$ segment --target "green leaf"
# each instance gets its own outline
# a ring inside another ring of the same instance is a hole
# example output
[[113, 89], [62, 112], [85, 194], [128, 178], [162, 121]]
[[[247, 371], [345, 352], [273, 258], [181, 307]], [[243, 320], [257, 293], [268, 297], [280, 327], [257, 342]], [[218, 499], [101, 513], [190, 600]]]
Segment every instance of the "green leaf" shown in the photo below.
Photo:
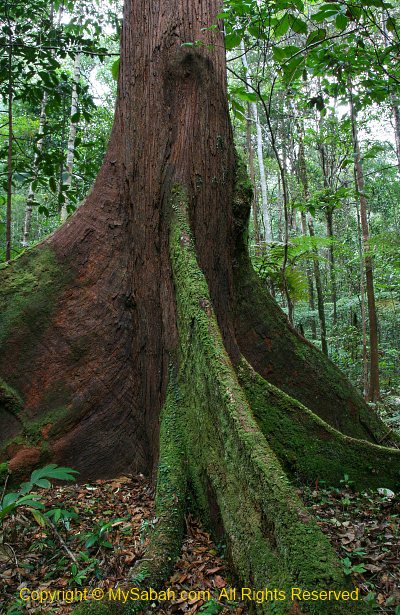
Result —
[[46, 479], [38, 479], [35, 484], [39, 487], [41, 488], [45, 488], [46, 489], [51, 487], [51, 482]]
[[118, 58], [118, 59], [114, 61], [111, 67], [111, 70], [112, 76], [114, 80], [118, 80], [119, 70], [120, 62], [120, 58]]
[[275, 60], [280, 63], [284, 60], [286, 59], [286, 55], [284, 50], [285, 49], [280, 47], [274, 46], [273, 49], [273, 55]]
[[75, 476], [78, 472], [68, 467], [60, 467], [55, 464], [49, 464], [44, 467], [34, 471], [31, 475], [31, 482], [35, 484], [39, 480], [43, 478], [50, 478], [62, 480], [74, 480]]
[[57, 189], [57, 184], [56, 180], [54, 176], [51, 176], [49, 179], [49, 184], [50, 190], [54, 193], [56, 193]]
[[47, 217], [49, 217], [50, 213], [49, 209], [43, 205], [40, 205], [38, 208], [38, 212], [39, 214], [43, 214]]
[[389, 17], [386, 22], [386, 27], [389, 32], [396, 32], [397, 30], [396, 20], [393, 17]]
[[338, 14], [335, 21], [336, 28], [340, 30], [345, 30], [348, 25], [348, 18], [343, 14]]
[[361, 564], [357, 564], [359, 565], [352, 566], [352, 572], [354, 572], [361, 573], [366, 572], [366, 568]]
[[231, 95], [233, 95], [237, 97], [241, 100], [251, 102], [256, 102], [258, 101], [258, 97], [256, 93], [254, 92], [248, 92], [243, 85], [238, 87], [234, 88], [233, 87], [230, 91]]
[[318, 30], [313, 30], [308, 36], [306, 43], [307, 46], [315, 44], [320, 42], [326, 39], [326, 32], [325, 28], [318, 28]]
[[95, 535], [91, 535], [87, 540], [85, 544], [86, 548], [88, 549], [94, 545], [97, 541], [98, 537]]
[[295, 33], [302, 34], [306, 34], [308, 30], [307, 25], [304, 21], [297, 17], [293, 15], [289, 15], [289, 23], [291, 28]]
[[341, 11], [341, 4], [328, 3], [323, 5], [318, 12], [311, 16], [311, 19], [317, 22], [321, 22], [325, 20], [331, 20], [338, 15]]
[[12, 504], [18, 500], [19, 494], [17, 493], [9, 493], [4, 496], [4, 497], [1, 503], [1, 509], [4, 509]]
[[109, 541], [103, 540], [102, 539], [101, 546], [108, 548], [113, 549], [113, 546]]
[[44, 527], [48, 524], [47, 520], [42, 513], [37, 510], [33, 509], [35, 508], [31, 508], [29, 509], [36, 522], [37, 522], [39, 526]]
[[279, 21], [276, 26], [275, 25], [274, 32], [276, 37], [280, 37], [284, 36], [287, 32], [289, 28], [290, 24], [289, 23], [289, 17], [287, 13], [285, 13], [285, 14]]
[[231, 50], [236, 47], [239, 46], [242, 39], [242, 37], [239, 33], [235, 32], [231, 32], [231, 33], [225, 35], [225, 47], [227, 51]]
[[286, 83], [289, 83], [301, 76], [305, 65], [305, 58], [301, 56], [296, 57], [287, 63], [283, 68], [283, 76]]

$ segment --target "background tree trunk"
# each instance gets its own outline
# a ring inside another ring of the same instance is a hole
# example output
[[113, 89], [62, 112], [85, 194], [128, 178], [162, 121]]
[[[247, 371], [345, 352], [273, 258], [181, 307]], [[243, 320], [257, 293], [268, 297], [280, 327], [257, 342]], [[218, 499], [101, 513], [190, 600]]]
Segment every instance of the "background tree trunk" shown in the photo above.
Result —
[[251, 109], [251, 105], [249, 101], [247, 104], [248, 110], [248, 117], [246, 121], [246, 147], [248, 155], [249, 173], [253, 191], [253, 200], [252, 205], [254, 234], [256, 249], [256, 254], [260, 254], [261, 246], [261, 238], [259, 225], [258, 200], [258, 191], [256, 181], [254, 163], [254, 150], [252, 142], [252, 132]]
[[[249, 105], [251, 109], [256, 130], [257, 148], [257, 156], [259, 169], [262, 204], [262, 212], [264, 231], [264, 235], [266, 243], [271, 243], [271, 228], [267, 190], [267, 184], [264, 160], [264, 152], [262, 131], [256, 102], [250, 102]], [[245, 70], [246, 88], [249, 93], [255, 93], [252, 87], [252, 78], [243, 41], [241, 44], [242, 60]]]
[[[78, 112], [78, 88], [81, 72], [81, 54], [77, 53], [75, 57], [72, 84], [72, 89], [70, 115], [70, 123], [68, 140], [67, 145], [66, 177], [61, 176], [61, 181], [70, 189], [72, 184], [74, 157], [75, 159], [75, 145], [77, 129], [77, 121], [75, 116]], [[68, 213], [67, 209], [68, 201], [68, 195], [62, 206], [60, 214], [62, 222], [66, 220]]]
[[380, 399], [379, 366], [378, 335], [378, 330], [374, 288], [373, 267], [373, 261], [371, 253], [367, 212], [367, 201], [365, 191], [365, 186], [358, 135], [357, 114], [354, 103], [352, 85], [349, 81], [350, 108], [351, 114], [352, 136], [353, 145], [355, 160], [354, 166], [355, 176], [355, 181], [360, 207], [360, 218], [363, 237], [363, 249], [368, 309], [369, 327], [370, 357], [370, 373], [368, 395], [368, 401], [376, 401]]
[[33, 162], [33, 178], [29, 186], [28, 191], [25, 214], [22, 244], [26, 248], [29, 244], [29, 240], [33, 207], [35, 197], [34, 182], [37, 178], [38, 172], [38, 163], [40, 154], [43, 148], [43, 137], [46, 120], [46, 107], [48, 96], [47, 91], [44, 91], [42, 100], [39, 124], [38, 137], [36, 144], [36, 151]]

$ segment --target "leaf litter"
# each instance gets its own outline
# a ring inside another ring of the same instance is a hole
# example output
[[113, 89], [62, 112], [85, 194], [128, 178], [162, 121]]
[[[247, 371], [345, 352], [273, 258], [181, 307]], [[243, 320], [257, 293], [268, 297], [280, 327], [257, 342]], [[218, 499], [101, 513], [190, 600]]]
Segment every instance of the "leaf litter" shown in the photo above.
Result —
[[[75, 605], [61, 602], [42, 604], [18, 601], [20, 588], [45, 589], [101, 588], [105, 591], [125, 584], [134, 563], [144, 557], [151, 530], [156, 522], [153, 489], [145, 478], [140, 475], [95, 481], [91, 484], [54, 486], [51, 490], [38, 491], [47, 510], [53, 510], [49, 522], [44, 524], [42, 518], [23, 506], [4, 522], [0, 542], [0, 613], [6, 615], [42, 613], [68, 615]], [[322, 531], [328, 535], [341, 561], [344, 571], [360, 589], [360, 594], [376, 608], [378, 613], [400, 613], [400, 499], [390, 492], [356, 493], [347, 482], [339, 489], [317, 487], [313, 489], [303, 487], [299, 492], [307, 506], [315, 515]], [[145, 612], [160, 615], [187, 613], [247, 615], [248, 605], [238, 602], [218, 601], [221, 588], [235, 586], [223, 553], [223, 545], [216, 546], [210, 536], [190, 513], [186, 518], [187, 530], [180, 556], [164, 589], [172, 589], [178, 599], [166, 602], [148, 603]], [[193, 590], [204, 593], [191, 599], [180, 597]], [[211, 599], [206, 598], [205, 591], [210, 591]]]

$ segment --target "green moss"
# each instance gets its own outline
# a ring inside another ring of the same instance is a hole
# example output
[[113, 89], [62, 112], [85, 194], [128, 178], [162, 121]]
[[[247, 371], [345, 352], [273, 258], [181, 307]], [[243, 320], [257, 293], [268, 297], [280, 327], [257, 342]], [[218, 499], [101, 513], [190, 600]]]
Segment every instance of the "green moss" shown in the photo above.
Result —
[[[40, 331], [44, 330], [52, 314], [61, 290], [69, 278], [65, 264], [61, 266], [51, 248], [41, 246], [33, 249], [11, 263], [11, 265], [1, 271], [0, 300], [0, 350], [9, 337], [14, 333], [25, 336], [30, 335], [36, 338]], [[29, 348], [29, 340], [27, 339], [26, 344]]]
[[0, 463], [0, 482], [4, 482], [4, 481], [9, 473], [8, 464], [9, 463]]
[[133, 569], [133, 582], [139, 585], [139, 580], [144, 583], [146, 587], [156, 587], [168, 578], [180, 551], [184, 529], [184, 518], [186, 502], [186, 485], [187, 481], [181, 430], [182, 421], [180, 416], [179, 395], [172, 367], [170, 371], [170, 380], [166, 400], [161, 415], [160, 440], [160, 455], [158, 468], [155, 507], [157, 522], [151, 533], [149, 546], [146, 550], [144, 560]]
[[[277, 587], [288, 590], [293, 586], [313, 588], [345, 588], [348, 582], [327, 538], [308, 514], [252, 415], [249, 405], [225, 350], [211, 303], [206, 281], [197, 263], [186, 215], [186, 197], [183, 191], [176, 190], [173, 206], [175, 217], [172, 223], [170, 249], [176, 293], [180, 347], [180, 368], [178, 380], [189, 476], [196, 500], [204, 517], [211, 525], [223, 528], [232, 562], [242, 585], [256, 588]], [[366, 605], [333, 603], [329, 605], [331, 614], [340, 612], [353, 613], [369, 612]], [[304, 604], [304, 611], [312, 613], [326, 613], [326, 603]], [[275, 602], [275, 612], [286, 612], [290, 605], [286, 602]], [[264, 604], [257, 607], [258, 612], [270, 612], [270, 605]]]
[[0, 378], [0, 412], [4, 411], [8, 412], [17, 417], [21, 411], [23, 403], [21, 398], [19, 394], [12, 388], [8, 385]]
[[348, 437], [333, 428], [300, 403], [265, 381], [243, 359], [238, 371], [239, 380], [262, 431], [287, 471], [294, 475], [299, 475], [306, 481], [326, 480], [328, 484], [338, 486], [344, 474], [348, 474], [356, 487], [360, 489], [386, 486], [396, 490], [400, 485], [400, 450], [376, 445], [369, 442]]
[[[3, 358], [0, 364], [5, 366], [6, 357], [18, 350], [18, 359], [12, 372], [6, 377], [12, 386], [19, 386], [21, 382], [27, 382], [27, 374], [40, 350], [39, 346], [50, 325], [61, 294], [73, 275], [67, 262], [60, 263], [54, 251], [47, 245], [42, 244], [28, 251], [0, 271], [0, 354]], [[30, 445], [38, 443], [41, 439], [41, 428], [46, 424], [55, 422], [61, 414], [60, 408], [67, 398], [65, 386], [58, 385], [51, 390], [47, 390], [41, 402], [42, 419], [33, 422], [23, 412], [23, 401], [19, 395], [0, 381], [0, 410], [4, 406], [20, 419], [22, 443]]]
[[104, 602], [83, 602], [76, 607], [73, 611], [73, 615], [127, 615], [130, 613], [135, 612], [128, 605], [124, 605], [116, 602], [111, 602], [108, 601]]
[[52, 425], [49, 431], [49, 437], [57, 433], [59, 430], [58, 426], [69, 414], [68, 408], [63, 406], [63, 407], [56, 408], [43, 416], [36, 420], [28, 420], [25, 418], [22, 419], [23, 427], [23, 435], [30, 444], [37, 444], [43, 440], [42, 429], [48, 425]]

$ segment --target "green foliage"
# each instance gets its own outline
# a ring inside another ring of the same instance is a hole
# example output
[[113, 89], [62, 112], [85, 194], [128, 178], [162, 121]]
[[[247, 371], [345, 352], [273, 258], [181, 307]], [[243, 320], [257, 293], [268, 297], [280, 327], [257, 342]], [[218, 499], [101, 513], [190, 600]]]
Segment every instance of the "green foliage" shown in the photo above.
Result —
[[85, 548], [89, 550], [93, 548], [97, 549], [103, 547], [111, 549], [113, 548], [112, 544], [109, 542], [108, 537], [109, 532], [121, 522], [126, 520], [126, 518], [118, 518], [105, 523], [98, 523], [94, 525], [93, 530], [80, 536], [80, 540], [84, 542]]
[[351, 558], [346, 557], [341, 560], [343, 567], [344, 573], [348, 576], [354, 573], [361, 573], [366, 572], [366, 568], [361, 564], [359, 564], [353, 565], [350, 559]]
[[[55, 464], [50, 464], [42, 468], [33, 471], [30, 477], [29, 481], [22, 483], [17, 491], [4, 494], [0, 502], [0, 523], [6, 517], [14, 512], [16, 508], [23, 506], [27, 506], [31, 509], [43, 509], [44, 507], [39, 495], [32, 491], [36, 487], [47, 489], [51, 487], [51, 483], [49, 479], [64, 480], [74, 480], [75, 476], [78, 472], [66, 467], [60, 467]], [[38, 515], [36, 518], [41, 519]]]
[[[59, 211], [65, 203], [69, 214], [76, 208], [93, 182], [102, 159], [107, 138], [89, 143], [85, 135], [88, 123], [98, 111], [88, 84], [87, 79], [97, 61], [96, 56], [101, 60], [105, 59], [115, 46], [115, 37], [112, 33], [106, 41], [102, 32], [107, 21], [116, 27], [118, 20], [113, 8], [102, 9], [96, 3], [94, 9], [83, 3], [70, 3], [68, 8], [57, 3], [49, 4], [41, 0], [7, 2], [0, 8], [0, 100], [6, 109], [10, 88], [13, 95], [12, 211], [13, 227], [12, 253], [17, 256], [20, 249], [28, 188], [33, 192], [33, 211], [31, 238], [36, 240], [59, 225]], [[9, 125], [5, 121], [0, 132], [0, 232], [5, 232], [5, 194], [7, 190], [6, 164], [8, 152]], [[67, 134], [70, 121], [77, 123], [77, 135], [75, 143], [74, 180], [71, 184], [66, 181]], [[81, 77], [77, 87], [78, 111], [70, 118], [71, 95], [74, 57], [81, 53]], [[42, 115], [44, 119], [39, 133], [39, 119]], [[65, 10], [61, 21], [57, 13]], [[112, 117], [112, 109], [109, 110], [108, 123]], [[88, 157], [87, 147], [93, 149]], [[4, 256], [0, 248], [0, 259]]]
[[212, 599], [207, 602], [201, 607], [199, 612], [203, 614], [204, 615], [218, 615], [223, 609], [224, 608], [222, 604], [220, 604], [217, 600], [213, 599]]

